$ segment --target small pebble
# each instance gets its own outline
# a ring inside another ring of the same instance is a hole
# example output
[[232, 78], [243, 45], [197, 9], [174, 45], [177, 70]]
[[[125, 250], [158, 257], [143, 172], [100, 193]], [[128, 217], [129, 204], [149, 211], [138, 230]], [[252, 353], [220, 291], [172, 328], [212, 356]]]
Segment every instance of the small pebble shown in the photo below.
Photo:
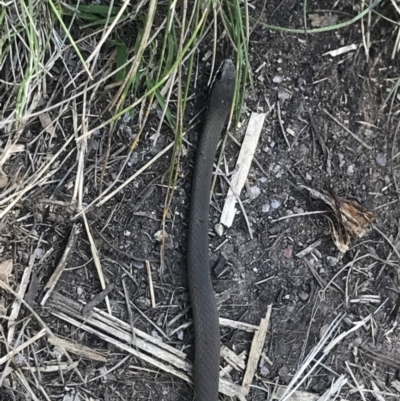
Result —
[[275, 77], [274, 75], [273, 82], [273, 83], [280, 84], [283, 80], [283, 78], [281, 76], [277, 75]]
[[281, 166], [278, 164], [276, 164], [273, 168], [273, 172], [276, 173], [280, 171], [281, 170]]
[[338, 153], [339, 163], [339, 167], [341, 168], [343, 167], [345, 163], [344, 159], [344, 155], [342, 153]]
[[264, 213], [268, 213], [270, 211], [270, 207], [271, 207], [269, 203], [265, 203], [267, 204], [262, 205], [262, 212]]
[[299, 297], [302, 301], [306, 301], [309, 297], [309, 294], [305, 293], [307, 292], [302, 291], [298, 294], [299, 296]]
[[306, 85], [306, 80], [304, 78], [300, 77], [299, 77], [297, 81], [298, 87], [302, 88], [303, 87]]
[[156, 241], [161, 242], [162, 242], [163, 238], [164, 236], [164, 238], [168, 238], [168, 234], [163, 230], [161, 230], [157, 231], [154, 235], [154, 236], [156, 240]]
[[124, 231], [124, 236], [130, 236], [131, 234], [131, 232], [127, 230]]
[[337, 258], [331, 256], [327, 256], [326, 258], [328, 265], [332, 266], [333, 267], [337, 265], [339, 261]]
[[217, 223], [214, 227], [214, 230], [216, 234], [221, 238], [224, 233], [224, 227], [221, 223]]
[[355, 166], [354, 164], [350, 164], [352, 165], [348, 166], [347, 171], [348, 175], [353, 175], [355, 171]]
[[379, 166], [384, 167], [387, 165], [387, 158], [386, 154], [382, 153], [378, 153], [377, 158], [376, 156], [376, 161]]
[[271, 206], [273, 209], [277, 209], [281, 206], [281, 202], [278, 200], [274, 199], [273, 201], [272, 199]]
[[248, 192], [250, 199], [254, 200], [255, 199], [261, 194], [261, 192], [260, 188], [256, 186], [251, 186], [253, 187], [250, 187]]
[[84, 291], [82, 287], [77, 287], [77, 292], [78, 296], [82, 296], [82, 295]]
[[290, 98], [290, 94], [287, 91], [283, 90], [279, 90], [278, 94], [278, 98], [280, 102], [280, 104], [284, 104], [284, 102]]
[[308, 181], [312, 181], [312, 178], [310, 174], [308, 173], [306, 173], [306, 180]]

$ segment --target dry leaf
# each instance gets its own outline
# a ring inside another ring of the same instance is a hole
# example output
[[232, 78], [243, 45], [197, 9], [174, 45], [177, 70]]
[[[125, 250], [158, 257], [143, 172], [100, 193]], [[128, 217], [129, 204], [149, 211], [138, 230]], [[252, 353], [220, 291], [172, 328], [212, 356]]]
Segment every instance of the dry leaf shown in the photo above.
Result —
[[14, 260], [10, 259], [0, 263], [0, 280], [4, 281], [4, 282], [8, 283], [8, 279], [11, 274], [13, 267], [13, 261]]
[[336, 246], [341, 253], [346, 253], [352, 241], [356, 241], [362, 238], [376, 219], [374, 212], [361, 205], [355, 200], [343, 198], [338, 196], [331, 191], [331, 193], [315, 191], [317, 190], [302, 185], [301, 187], [307, 189], [312, 197], [323, 201], [330, 207], [336, 219], [336, 225], [332, 220], [328, 220], [329, 222], [334, 242]]
[[52, 120], [47, 112], [40, 114], [39, 117], [41, 123], [46, 132], [49, 133], [53, 138], [55, 135], [55, 128], [53, 124]]

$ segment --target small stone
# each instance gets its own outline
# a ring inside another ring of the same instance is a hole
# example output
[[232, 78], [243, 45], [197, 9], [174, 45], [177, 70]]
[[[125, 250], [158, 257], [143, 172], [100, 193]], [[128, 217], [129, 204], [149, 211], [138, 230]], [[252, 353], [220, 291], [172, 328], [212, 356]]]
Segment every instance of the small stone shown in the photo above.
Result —
[[302, 301], [306, 301], [309, 297], [309, 294], [305, 293], [307, 292], [302, 291], [298, 294], [299, 296], [299, 297]]
[[310, 174], [308, 173], [306, 173], [306, 177], [305, 175], [307, 181], [312, 181], [312, 178]]
[[214, 230], [216, 234], [221, 238], [224, 233], [224, 227], [221, 223], [217, 223], [214, 227]]
[[281, 170], [281, 166], [278, 164], [276, 164], [273, 168], [273, 172], [276, 173], [280, 171]]
[[306, 81], [303, 77], [299, 77], [297, 81], [298, 87], [301, 88], [305, 86], [306, 85]]
[[268, 179], [266, 177], [262, 177], [258, 180], [262, 183], [268, 182], [267, 181]]
[[156, 240], [156, 241], [161, 242], [162, 242], [163, 238], [168, 238], [168, 236], [167, 232], [163, 230], [161, 230], [157, 231], [154, 235], [154, 236]]
[[251, 188], [250, 186], [248, 193], [251, 200], [253, 200], [257, 198], [261, 193], [261, 192], [260, 188], [256, 186], [252, 186]]
[[283, 105], [285, 101], [289, 99], [290, 98], [290, 94], [287, 91], [283, 90], [279, 90], [278, 95], [278, 100], [279, 100], [281, 105]]
[[350, 164], [352, 165], [348, 166], [347, 171], [348, 175], [353, 175], [355, 171], [355, 166], [354, 164]]
[[344, 159], [344, 155], [342, 153], [338, 153], [339, 163], [339, 167], [341, 168], [343, 167], [345, 163]]
[[260, 371], [260, 375], [264, 377], [267, 377], [270, 371], [269, 370], [266, 365], [265, 365], [261, 367]]
[[283, 251], [283, 256], [288, 259], [291, 259], [293, 256], [293, 247], [294, 246], [290, 245], [285, 249]]
[[179, 330], [177, 333], [177, 336], [180, 341], [182, 341], [184, 337], [184, 333], [183, 330]]
[[77, 287], [77, 292], [78, 296], [82, 296], [82, 295], [84, 291], [82, 287]]
[[139, 309], [144, 310], [148, 309], [150, 306], [150, 299], [149, 299], [145, 297], [141, 296], [142, 297], [138, 297], [134, 302], [135, 304]]
[[387, 165], [387, 158], [386, 154], [382, 153], [378, 153], [378, 155], [376, 157], [376, 161], [379, 166], [384, 167]]
[[263, 204], [262, 207], [262, 211], [263, 213], [267, 213], [269, 212], [271, 207], [269, 203], [265, 203], [267, 204]]
[[279, 200], [275, 199], [271, 201], [271, 205], [272, 209], [277, 209], [281, 206], [281, 202]]
[[337, 265], [339, 261], [337, 258], [331, 256], [327, 256], [326, 258], [328, 265], [332, 266], [333, 267]]
[[277, 75], [275, 77], [274, 75], [273, 82], [273, 83], [280, 84], [283, 80], [283, 78], [281, 76]]
[[124, 236], [130, 236], [131, 234], [131, 232], [127, 230], [124, 231]]

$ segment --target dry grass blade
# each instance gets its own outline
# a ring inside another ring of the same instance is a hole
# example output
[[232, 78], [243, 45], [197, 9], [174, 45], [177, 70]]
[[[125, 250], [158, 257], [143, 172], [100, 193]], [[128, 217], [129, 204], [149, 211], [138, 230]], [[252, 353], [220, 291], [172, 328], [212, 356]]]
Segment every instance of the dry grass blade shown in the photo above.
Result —
[[[150, 364], [160, 369], [186, 381], [191, 383], [192, 364], [186, 360], [186, 355], [161, 341], [135, 328], [133, 329], [135, 334], [135, 341], [132, 337], [132, 327], [128, 324], [104, 313], [95, 308], [86, 319], [81, 312], [83, 306], [57, 293], [53, 293], [53, 297], [49, 299], [49, 304], [52, 314], [67, 322], [96, 336]], [[226, 379], [220, 379], [220, 392], [232, 397], [236, 396], [240, 396], [240, 387]]]

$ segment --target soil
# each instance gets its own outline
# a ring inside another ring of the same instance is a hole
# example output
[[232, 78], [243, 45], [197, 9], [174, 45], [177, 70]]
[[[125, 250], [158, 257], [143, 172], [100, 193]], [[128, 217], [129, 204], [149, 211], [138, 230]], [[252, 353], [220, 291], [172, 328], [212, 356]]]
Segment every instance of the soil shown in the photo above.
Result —
[[[246, 87], [240, 126], [230, 131], [241, 143], [251, 112], [268, 112], [250, 173], [241, 199], [254, 236], [251, 240], [244, 215], [239, 207], [233, 225], [220, 237], [213, 228], [219, 221], [228, 186], [223, 179], [217, 179], [210, 216], [210, 254], [215, 292], [219, 300], [220, 317], [258, 325], [271, 304], [272, 313], [266, 342], [248, 400], [267, 400], [274, 383], [287, 384], [337, 315], [346, 314], [337, 329], [336, 336], [349, 330], [358, 322], [372, 314], [371, 320], [340, 342], [300, 389], [321, 395], [339, 375], [345, 374], [351, 384], [342, 388], [342, 399], [362, 400], [350, 371], [369, 390], [373, 379], [382, 391], [399, 379], [400, 333], [389, 317], [399, 297], [399, 271], [398, 262], [400, 213], [398, 183], [400, 179], [399, 158], [400, 141], [397, 132], [399, 103], [396, 97], [392, 105], [385, 101], [399, 74], [399, 60], [391, 58], [395, 37], [393, 26], [380, 19], [371, 30], [372, 45], [367, 60], [359, 22], [337, 31], [304, 35], [277, 32], [259, 25], [252, 32], [249, 55], [255, 85]], [[158, 239], [166, 195], [171, 152], [166, 154], [103, 205], [90, 209], [87, 219], [97, 246], [106, 282], [115, 285], [109, 295], [113, 316], [126, 322], [131, 320], [126, 304], [126, 293], [131, 304], [134, 326], [192, 356], [193, 340], [189, 309], [172, 324], [167, 324], [189, 305], [186, 274], [186, 233], [191, 182], [198, 135], [201, 131], [201, 117], [194, 126], [190, 123], [207, 101], [198, 85], [207, 82], [211, 67], [210, 60], [204, 57], [212, 47], [211, 33], [200, 48], [198, 83], [186, 120], [188, 131], [177, 182], [166, 225], [164, 264], [160, 263], [160, 243]], [[70, 204], [77, 162], [71, 156], [56, 174], [54, 184], [40, 187], [16, 207], [2, 225], [1, 260], [14, 259], [13, 283], [19, 283], [33, 252], [39, 253], [32, 272], [37, 281], [29, 302], [54, 334], [102, 352], [107, 356], [107, 363], [92, 361], [71, 354], [85, 379], [107, 374], [83, 386], [75, 373], [43, 373], [40, 380], [51, 400], [79, 394], [79, 399], [108, 400], [190, 400], [191, 388], [187, 383], [132, 356], [102, 340], [52, 315], [50, 307], [40, 307], [44, 287], [60, 260], [73, 225], [84, 223]], [[294, 215], [329, 210], [322, 202], [313, 200], [300, 184], [319, 190], [331, 189], [340, 196], [355, 199], [376, 212], [376, 230], [372, 229], [341, 258], [334, 244], [326, 214]], [[71, 299], [89, 302], [101, 289], [86, 230], [82, 229], [55, 290]], [[121, 184], [172, 141], [175, 134], [165, 127], [154, 147], [152, 135], [158, 124], [159, 113], [154, 111], [144, 135], [119, 179]], [[89, 205], [98, 195], [102, 156], [107, 150], [107, 131], [91, 136], [86, 160], [84, 202]], [[296, 28], [303, 28], [303, 6], [295, 0], [270, 0], [259, 20], [268, 24]], [[128, 150], [126, 146], [138, 130], [138, 121], [135, 117], [120, 126], [113, 138], [110, 161], [104, 177], [104, 187], [110, 184], [119, 172]], [[221, 342], [238, 354], [249, 351], [254, 334], [221, 326]], [[359, 12], [359, 2], [341, 1], [332, 13], [340, 22], [351, 18]], [[240, 148], [228, 139], [223, 166], [224, 173], [233, 172]], [[31, 153], [55, 153], [59, 147], [56, 140], [52, 149], [36, 149], [37, 144], [29, 144], [36, 131], [34, 127], [22, 136]], [[54, 359], [54, 348], [38, 341], [36, 351], [42, 364]], [[152, 260], [150, 264], [157, 308], [151, 308], [147, 271], [144, 263], [134, 257]], [[309, 1], [308, 8], [322, 17], [328, 14], [330, 2]], [[21, 389], [4, 388], [3, 399], [28, 399]], [[356, 49], [336, 57], [324, 54], [350, 44], [360, 45]], [[7, 173], [28, 161], [17, 155], [4, 169]], [[252, 17], [258, 18], [264, 2], [254, 1], [250, 9]], [[301, 259], [297, 254], [318, 240], [321, 244]], [[231, 379], [240, 385], [244, 373], [233, 369]], [[219, 54], [227, 55], [227, 42], [222, 39], [218, 45]], [[391, 357], [395, 362], [391, 365], [376, 358], [376, 354]], [[284, 137], [278, 117], [277, 100], [280, 106], [282, 124], [290, 149]], [[325, 110], [352, 132], [353, 136], [330, 117]], [[373, 392], [364, 392], [365, 400], [375, 399]], [[6, 307], [14, 299], [8, 295], [3, 297]], [[34, 331], [40, 329], [33, 320], [29, 323]], [[104, 300], [96, 306], [106, 311]], [[167, 333], [175, 332], [166, 339], [159, 329]], [[338, 273], [347, 263], [361, 258]], [[99, 113], [105, 104], [97, 104]], [[35, 251], [38, 237], [42, 241]], [[334, 285], [326, 285], [334, 278]]]

